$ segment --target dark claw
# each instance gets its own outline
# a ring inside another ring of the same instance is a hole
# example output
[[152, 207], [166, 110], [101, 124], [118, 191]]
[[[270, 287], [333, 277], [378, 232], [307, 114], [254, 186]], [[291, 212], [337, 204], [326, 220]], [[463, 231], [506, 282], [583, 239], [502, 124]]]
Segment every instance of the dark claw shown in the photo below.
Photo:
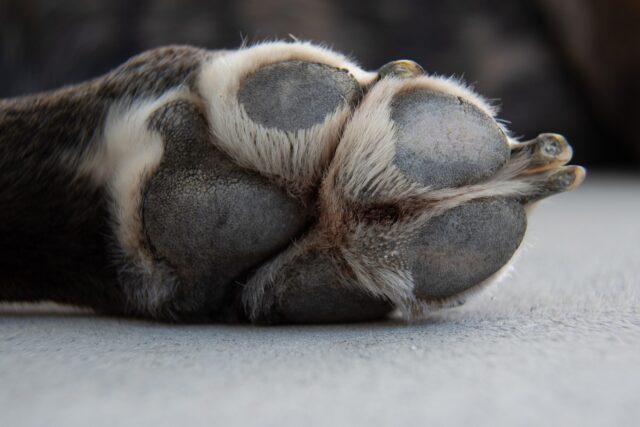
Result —
[[409, 60], [396, 60], [383, 65], [378, 71], [379, 80], [389, 76], [399, 78], [410, 78], [419, 76], [425, 74], [424, 69], [420, 65], [413, 61]]
[[530, 165], [527, 171], [528, 174], [538, 172], [566, 164], [572, 159], [573, 151], [566, 139], [562, 135], [550, 133], [543, 133], [534, 139], [512, 147], [512, 155], [525, 155], [529, 157], [530, 161]]
[[537, 192], [527, 198], [527, 202], [535, 201], [560, 193], [572, 190], [578, 187], [583, 182], [586, 175], [586, 170], [580, 166], [566, 166], [549, 173], [543, 181]]

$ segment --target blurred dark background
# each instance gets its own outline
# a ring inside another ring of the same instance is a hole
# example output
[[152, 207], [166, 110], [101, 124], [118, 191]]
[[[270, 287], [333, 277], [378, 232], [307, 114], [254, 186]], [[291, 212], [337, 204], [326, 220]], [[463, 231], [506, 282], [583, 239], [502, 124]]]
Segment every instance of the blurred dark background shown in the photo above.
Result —
[[190, 44], [214, 49], [238, 47], [243, 40], [253, 42], [265, 39], [295, 37], [321, 42], [355, 57], [365, 68], [374, 69], [393, 59], [408, 58], [416, 60], [432, 73], [462, 76], [482, 94], [502, 106], [501, 118], [508, 122], [515, 135], [530, 139], [541, 132], [551, 131], [564, 134], [575, 148], [575, 162], [592, 167], [640, 171], [640, 0], [455, 0], [451, 1], [401, 0], [228, 0], [107, 0], [0, 0], [0, 97], [11, 97], [81, 81], [103, 73], [143, 50], [166, 44]]

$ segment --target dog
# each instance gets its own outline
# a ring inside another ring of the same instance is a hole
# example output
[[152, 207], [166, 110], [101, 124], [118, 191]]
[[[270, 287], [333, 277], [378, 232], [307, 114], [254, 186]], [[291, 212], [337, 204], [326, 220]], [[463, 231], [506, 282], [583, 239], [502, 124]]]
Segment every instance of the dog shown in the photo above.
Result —
[[586, 175], [580, 166], [567, 166], [573, 151], [563, 136], [546, 133], [524, 143], [512, 137], [490, 104], [460, 81], [427, 74], [415, 61], [392, 61], [374, 72], [366, 71], [344, 55], [307, 42], [269, 42], [228, 51], [210, 51], [188, 46], [163, 47], [140, 54], [102, 77], [58, 90], [0, 101], [0, 301], [48, 301], [87, 307], [103, 313], [178, 322], [327, 323], [377, 320], [396, 312], [411, 319], [435, 309], [460, 304], [499, 277], [522, 242], [531, 208], [542, 198], [578, 187]]

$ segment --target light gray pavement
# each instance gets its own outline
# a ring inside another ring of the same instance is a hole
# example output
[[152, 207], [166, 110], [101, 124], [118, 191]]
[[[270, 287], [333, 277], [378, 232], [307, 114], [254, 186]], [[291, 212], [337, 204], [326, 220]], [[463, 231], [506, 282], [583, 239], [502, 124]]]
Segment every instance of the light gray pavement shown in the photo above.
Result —
[[623, 179], [593, 175], [577, 192], [553, 197], [539, 207], [532, 219], [526, 245], [511, 276], [462, 308], [440, 313], [416, 324], [386, 323], [306, 327], [174, 326], [99, 317], [79, 313], [60, 314], [41, 309], [5, 307], [0, 309], [0, 426], [159, 426], [164, 425], [317, 426], [449, 425], [480, 426], [523, 425], [640, 426], [640, 177]]

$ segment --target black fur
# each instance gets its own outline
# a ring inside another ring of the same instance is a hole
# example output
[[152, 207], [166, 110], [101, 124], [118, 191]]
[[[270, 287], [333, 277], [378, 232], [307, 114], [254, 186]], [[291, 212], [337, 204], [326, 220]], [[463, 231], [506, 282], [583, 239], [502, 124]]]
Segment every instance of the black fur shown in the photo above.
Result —
[[78, 177], [62, 156], [70, 154], [79, 157], [90, 149], [100, 136], [107, 111], [114, 102], [159, 95], [173, 87], [194, 84], [195, 72], [208, 52], [190, 47], [166, 47], [141, 54], [101, 78], [52, 92], [0, 101], [0, 300], [25, 301], [49, 300], [92, 307], [107, 311], [122, 312], [125, 308], [123, 291], [115, 280], [119, 266], [111, 249], [112, 238], [109, 220], [107, 192], [86, 178]]

